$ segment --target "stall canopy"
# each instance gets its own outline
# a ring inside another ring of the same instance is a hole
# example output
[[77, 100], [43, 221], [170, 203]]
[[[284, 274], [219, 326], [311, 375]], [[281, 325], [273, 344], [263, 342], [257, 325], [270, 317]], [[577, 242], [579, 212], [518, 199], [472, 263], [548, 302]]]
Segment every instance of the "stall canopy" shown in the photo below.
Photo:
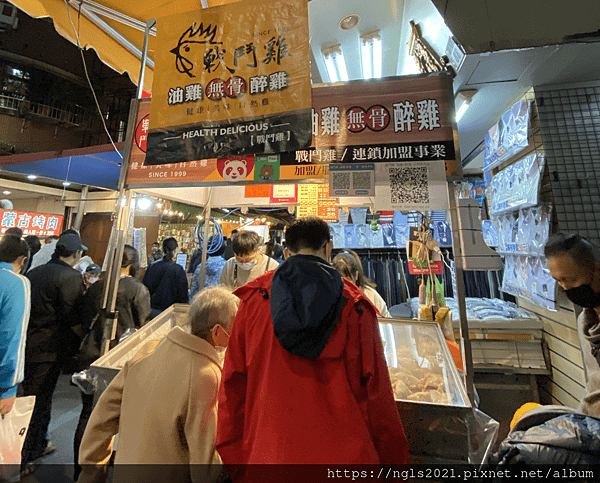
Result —
[[117, 143], [117, 152], [111, 144], [75, 149], [0, 157], [0, 168], [5, 171], [43, 177], [65, 182], [75, 183], [114, 190], [117, 191], [123, 153], [123, 143]]
[[[87, 0], [10, 0], [14, 5], [31, 16], [37, 18], [51, 17], [58, 33], [77, 45], [77, 37], [82, 48], [91, 48], [95, 50], [102, 61], [120, 73], [127, 72], [134, 83], [138, 83], [144, 35], [147, 20], [160, 17], [231, 3], [236, 0], [147, 0], [143, 2], [136, 0], [102, 0], [98, 2]], [[155, 33], [153, 29], [148, 48], [149, 59], [144, 80], [144, 89], [151, 92]]]

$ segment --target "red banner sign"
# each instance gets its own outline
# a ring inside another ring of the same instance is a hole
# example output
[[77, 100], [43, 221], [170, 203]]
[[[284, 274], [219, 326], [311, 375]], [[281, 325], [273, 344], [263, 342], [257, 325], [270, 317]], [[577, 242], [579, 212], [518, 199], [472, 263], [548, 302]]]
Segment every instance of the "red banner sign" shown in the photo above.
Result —
[[22, 212], [10, 210], [0, 210], [1, 221], [0, 222], [0, 232], [5, 233], [7, 229], [15, 227], [21, 229], [25, 235], [47, 236], [60, 235], [63, 223], [63, 215], [52, 215], [26, 212]]

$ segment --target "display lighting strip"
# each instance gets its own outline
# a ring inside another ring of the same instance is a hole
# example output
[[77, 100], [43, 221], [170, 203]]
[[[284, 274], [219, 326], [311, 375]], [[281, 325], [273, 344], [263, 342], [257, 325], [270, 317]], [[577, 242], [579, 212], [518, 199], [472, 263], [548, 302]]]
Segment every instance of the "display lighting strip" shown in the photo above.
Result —
[[379, 30], [367, 34], [361, 35], [361, 58], [363, 77], [364, 79], [381, 78], [382, 74], [382, 42]]
[[330, 80], [333, 83], [343, 81], [345, 82], [349, 80], [342, 50], [340, 44], [321, 50], [325, 59], [325, 63]]

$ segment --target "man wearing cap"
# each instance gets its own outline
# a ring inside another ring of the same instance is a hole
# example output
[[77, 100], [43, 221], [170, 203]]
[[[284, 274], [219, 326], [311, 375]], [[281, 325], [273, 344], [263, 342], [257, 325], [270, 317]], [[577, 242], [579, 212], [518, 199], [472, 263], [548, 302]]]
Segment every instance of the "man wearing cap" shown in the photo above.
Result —
[[30, 270], [27, 274], [31, 284], [31, 314], [27, 334], [25, 365], [25, 377], [22, 384], [24, 395], [36, 395], [36, 401], [29, 428], [23, 448], [23, 466], [55, 449], [49, 444], [47, 433], [51, 415], [52, 398], [62, 367], [76, 352], [80, 344], [81, 336], [76, 327], [79, 323], [78, 317], [84, 293], [84, 287], [81, 274], [73, 268], [87, 247], [83, 245], [78, 232], [71, 231], [61, 235], [57, 242], [55, 251], [50, 262]]

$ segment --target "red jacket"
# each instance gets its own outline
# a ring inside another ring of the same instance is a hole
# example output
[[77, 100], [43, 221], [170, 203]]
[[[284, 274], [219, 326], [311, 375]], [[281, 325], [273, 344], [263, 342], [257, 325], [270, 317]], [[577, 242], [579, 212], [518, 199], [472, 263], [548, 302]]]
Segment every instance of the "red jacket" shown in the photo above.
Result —
[[275, 336], [270, 306], [271, 286], [274, 272], [269, 272], [234, 291], [241, 301], [226, 354], [219, 397], [217, 441], [217, 448], [225, 464], [406, 464], [408, 452], [406, 438], [394, 399], [378, 329], [375, 309], [360, 289], [348, 282], [344, 285], [343, 296], [347, 299], [340, 318], [320, 355], [312, 360], [287, 352]]

